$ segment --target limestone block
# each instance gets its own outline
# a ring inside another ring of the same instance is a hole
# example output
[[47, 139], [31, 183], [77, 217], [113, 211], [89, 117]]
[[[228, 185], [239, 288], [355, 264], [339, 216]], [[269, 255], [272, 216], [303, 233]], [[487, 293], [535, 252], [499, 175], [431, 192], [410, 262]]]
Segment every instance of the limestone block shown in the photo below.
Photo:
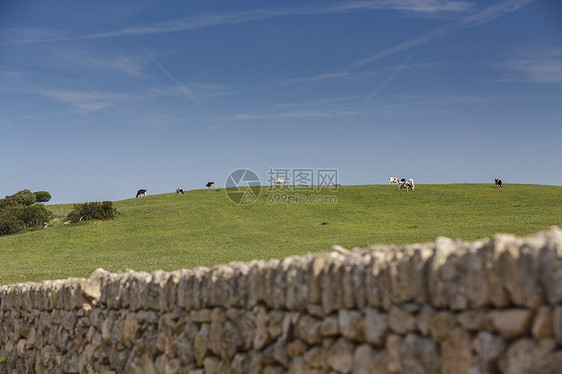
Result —
[[435, 311], [430, 305], [426, 304], [427, 305], [423, 305], [420, 311], [416, 316], [416, 322], [417, 328], [422, 335], [427, 336], [430, 334], [431, 321], [435, 313]]
[[231, 266], [225, 265], [219, 265], [212, 268], [209, 275], [209, 282], [207, 283], [208, 289], [206, 293], [209, 295], [209, 307], [229, 307], [230, 305], [232, 294], [235, 292], [230, 287], [234, 272]]
[[509, 309], [505, 310], [496, 310], [489, 313], [488, 317], [494, 327], [504, 339], [513, 339], [524, 335], [529, 332], [533, 314], [532, 311], [525, 309]]
[[322, 273], [326, 265], [329, 255], [325, 253], [321, 253], [314, 256], [310, 269], [310, 273], [308, 279], [308, 304], [322, 304], [322, 294], [321, 281]]
[[504, 286], [512, 303], [517, 306], [525, 306], [529, 308], [534, 308], [542, 302], [543, 298], [543, 291], [538, 282], [539, 265], [538, 256], [538, 249], [528, 244], [523, 245], [523, 241], [519, 238], [509, 237], [509, 239], [505, 238], [506, 243], [501, 243], [506, 247], [501, 255], [498, 264], [501, 270], [501, 274]]
[[210, 335], [210, 324], [204, 323], [201, 328], [195, 339], [194, 343], [195, 353], [196, 362], [198, 366], [202, 366], [208, 354], [209, 350], [208, 346], [208, 342]]
[[393, 306], [390, 310], [388, 317], [388, 324], [391, 330], [396, 333], [403, 335], [416, 329], [416, 320], [414, 316], [409, 312], [407, 310], [403, 310], [401, 306]]
[[362, 312], [344, 309], [343, 309], [338, 312], [338, 324], [339, 330], [343, 336], [349, 340], [356, 341], [364, 341], [364, 324]]
[[562, 345], [562, 306], [557, 306], [554, 308], [553, 321], [553, 329], [554, 335], [556, 342], [560, 345]]
[[286, 309], [293, 311], [300, 311], [304, 310], [308, 302], [308, 279], [306, 271], [308, 270], [309, 259], [297, 257], [292, 257], [286, 269]]
[[468, 374], [472, 360], [472, 344], [470, 334], [464, 329], [458, 327], [451, 330], [446, 337], [441, 343], [441, 374]]
[[[281, 262], [278, 260], [272, 260], [267, 263], [263, 270], [264, 276], [265, 293], [264, 294], [264, 301], [267, 306], [274, 309], [279, 303], [284, 304], [284, 296], [282, 301], [280, 300], [276, 300], [276, 288], [278, 279], [277, 277], [277, 273], [280, 272], [279, 267]], [[281, 277], [284, 274], [280, 274]]]
[[322, 297], [322, 306], [326, 315], [343, 308], [343, 293], [346, 292], [343, 288], [342, 278], [344, 270], [343, 268], [344, 264], [344, 259], [339, 255], [332, 253], [328, 259], [323, 269], [320, 277]]
[[247, 284], [248, 282], [248, 307], [253, 307], [259, 302], [265, 301], [265, 271], [264, 271], [266, 262], [262, 260], [255, 260], [249, 263], [248, 279]]
[[178, 299], [178, 285], [182, 275], [182, 271], [175, 271], [167, 274], [165, 282], [163, 282], [161, 292], [159, 296], [159, 310], [165, 312], [169, 312], [175, 309]]
[[441, 342], [446, 336], [449, 331], [455, 326], [456, 322], [455, 316], [453, 313], [444, 311], [445, 312], [437, 312], [430, 318], [429, 323], [429, 328], [431, 336], [436, 343]]
[[180, 278], [178, 282], [177, 289], [177, 305], [189, 311], [193, 310], [193, 289], [194, 275], [193, 271], [189, 270], [182, 270]]
[[477, 310], [469, 310], [461, 312], [456, 315], [456, 319], [459, 324], [463, 326], [466, 330], [471, 331], [477, 331], [483, 329], [489, 329], [488, 323], [487, 314], [486, 310], [479, 309]]
[[479, 250], [479, 254], [482, 258], [484, 269], [484, 276], [487, 282], [489, 301], [496, 307], [506, 307], [510, 302], [501, 277], [502, 271], [499, 265], [498, 259], [505, 250], [505, 244], [513, 239], [511, 236], [503, 235], [496, 235], [489, 241], [483, 244], [482, 248]]
[[226, 306], [241, 307], [246, 307], [248, 302], [250, 289], [248, 283], [249, 274], [250, 270], [250, 265], [245, 263], [238, 262], [229, 264], [229, 266], [233, 269], [233, 273], [229, 281], [229, 287], [232, 291], [230, 294], [230, 299]]
[[341, 373], [350, 373], [353, 367], [353, 356], [355, 349], [355, 345], [351, 342], [344, 338], [339, 338], [331, 348], [327, 354], [326, 361], [329, 367]]
[[387, 356], [386, 352], [382, 351], [375, 351], [369, 344], [362, 344], [355, 349], [353, 360], [352, 374], [369, 374], [374, 373], [387, 374], [387, 364], [386, 360]]
[[560, 373], [562, 366], [562, 351], [558, 350], [551, 353], [546, 356], [539, 361], [532, 369], [531, 374], [555, 374]]
[[320, 333], [321, 331], [322, 336], [331, 336], [338, 335], [340, 332], [338, 324], [338, 315], [335, 316], [331, 315], [333, 316], [328, 316], [324, 318], [321, 324]]
[[431, 339], [422, 337], [416, 334], [408, 334], [400, 346], [400, 353], [401, 365], [404, 372], [413, 374], [434, 373], [439, 372], [440, 367], [440, 363], [437, 345]]
[[531, 331], [534, 338], [538, 340], [544, 338], [551, 337], [553, 334], [553, 309], [549, 306], [543, 306], [536, 312], [535, 317], [533, 321]]
[[249, 366], [250, 360], [247, 354], [239, 353], [234, 356], [229, 368], [230, 373], [235, 374], [245, 374], [249, 372]]
[[500, 359], [499, 363], [500, 371], [511, 374], [526, 374], [532, 371], [537, 363], [547, 356], [555, 347], [555, 342], [551, 339], [542, 340], [538, 342], [528, 338], [522, 338], [512, 343], [507, 350], [504, 356]]
[[[450, 292], [450, 288], [447, 284], [445, 277], [449, 280], [455, 277], [456, 265], [459, 261], [450, 260], [452, 264], [448, 266], [444, 275], [443, 272], [443, 267], [449, 262], [449, 257], [454, 256], [457, 249], [454, 241], [448, 238], [441, 237], [436, 240], [434, 254], [428, 261], [428, 274], [427, 278], [429, 295], [432, 305], [438, 308], [444, 308], [448, 306], [448, 296]], [[453, 286], [460, 287], [460, 285], [456, 281]], [[463, 289], [459, 290], [464, 294]]]
[[562, 303], [562, 230], [558, 228], [553, 228], [545, 233], [536, 234], [532, 239], [544, 240], [539, 256], [540, 266], [540, 280], [543, 287], [548, 301], [552, 305]]
[[318, 346], [314, 346], [304, 353], [303, 357], [308, 367], [315, 368], [324, 368], [324, 353], [322, 348]]
[[309, 344], [319, 344], [322, 340], [322, 336], [321, 331], [322, 321], [318, 319], [311, 317], [307, 315], [303, 315], [299, 320], [294, 332], [295, 336]]

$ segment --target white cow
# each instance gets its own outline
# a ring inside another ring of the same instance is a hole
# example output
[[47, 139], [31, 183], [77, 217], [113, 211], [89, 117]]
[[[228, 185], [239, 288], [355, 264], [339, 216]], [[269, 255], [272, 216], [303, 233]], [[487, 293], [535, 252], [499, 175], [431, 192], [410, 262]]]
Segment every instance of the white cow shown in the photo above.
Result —
[[179, 195], [183, 196], [184, 194], [183, 189], [181, 187], [177, 187], [176, 189], [176, 193]]
[[398, 178], [394, 177], [389, 177], [389, 184], [395, 184], [393, 183], [399, 184], [399, 182], [400, 182]]
[[285, 179], [281, 178], [275, 178], [274, 180], [274, 184], [277, 185], [286, 185], [286, 183]]

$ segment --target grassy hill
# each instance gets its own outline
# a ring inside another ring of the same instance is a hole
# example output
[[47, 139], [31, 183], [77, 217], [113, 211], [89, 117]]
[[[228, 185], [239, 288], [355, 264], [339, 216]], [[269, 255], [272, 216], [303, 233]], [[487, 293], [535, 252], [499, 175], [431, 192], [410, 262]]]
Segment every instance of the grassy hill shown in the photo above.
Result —
[[[205, 266], [241, 260], [280, 258], [291, 255], [330, 250], [333, 244], [339, 244], [347, 248], [368, 246], [372, 244], [402, 244], [431, 241], [441, 236], [471, 240], [488, 237], [499, 232], [525, 235], [557, 225], [562, 227], [562, 187], [531, 185], [507, 185], [502, 190], [490, 184], [451, 184], [447, 185], [417, 185], [415, 192], [397, 191], [397, 185], [342, 186], [336, 191], [325, 190], [309, 192], [299, 191], [298, 195], [329, 195], [337, 197], [337, 204], [268, 204], [268, 197], [275, 192], [289, 192], [281, 187], [272, 192], [265, 188], [257, 202], [247, 206], [234, 205], [227, 197], [223, 189], [187, 191], [183, 197], [171, 193], [115, 202], [119, 215], [112, 221], [53, 226], [0, 237], [0, 284], [71, 277], [86, 277], [99, 266], [111, 271], [130, 269], [141, 271], [168, 270]], [[49, 209], [61, 217], [70, 211], [73, 205], [50, 205]]]

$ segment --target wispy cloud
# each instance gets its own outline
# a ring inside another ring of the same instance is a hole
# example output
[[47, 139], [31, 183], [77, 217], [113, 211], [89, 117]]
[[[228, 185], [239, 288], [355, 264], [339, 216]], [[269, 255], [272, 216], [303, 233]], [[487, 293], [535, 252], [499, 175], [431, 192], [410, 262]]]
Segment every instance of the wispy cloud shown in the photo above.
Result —
[[196, 16], [167, 21], [139, 27], [133, 27], [82, 35], [70, 35], [58, 30], [50, 30], [23, 28], [11, 28], [0, 31], [0, 44], [15, 44], [66, 41], [134, 36], [185, 31], [227, 25], [264, 20], [269, 18], [296, 15], [319, 14], [330, 14], [371, 10], [384, 10], [405, 11], [427, 15], [445, 12], [462, 12], [472, 8], [472, 3], [465, 1], [453, 0], [372, 0], [370, 1], [361, 1], [341, 2], [320, 6], [306, 6], [289, 8], [269, 9], [260, 9], [222, 14], [214, 13], [201, 14]]
[[501, 68], [507, 70], [507, 76], [500, 80], [507, 81], [525, 81], [539, 83], [562, 83], [562, 48], [552, 48], [539, 50], [529, 51], [498, 65]]
[[146, 75], [143, 71], [144, 64], [142, 62], [147, 60], [145, 58], [137, 57], [118, 56], [109, 58], [95, 57], [88, 57], [88, 54], [84, 53], [74, 53], [66, 58], [75, 65], [80, 65], [88, 68], [92, 68], [104, 71], [114, 71], [135, 77], [146, 77]]
[[293, 84], [303, 82], [321, 81], [328, 79], [340, 78], [371, 63], [382, 59], [393, 54], [418, 47], [431, 41], [443, 38], [449, 36], [459, 29], [474, 27], [491, 21], [538, 0], [507, 0], [491, 6], [458, 21], [439, 26], [418, 37], [409, 39], [371, 55], [353, 62], [337, 70], [327, 73], [306, 77], [287, 80], [284, 84]]
[[347, 102], [351, 100], [357, 100], [358, 96], [348, 96], [346, 97], [341, 97], [322, 99], [314, 100], [306, 102], [300, 103], [293, 102], [289, 103], [279, 104], [275, 106], [278, 108], [284, 109], [289, 108], [297, 108], [320, 107], [329, 107], [333, 108], [333, 105], [344, 102]]
[[19, 44], [32, 43], [49, 42], [61, 40], [69, 40], [65, 33], [59, 30], [55, 30], [32, 28], [7, 28], [0, 31], [0, 44]]
[[393, 10], [426, 13], [453, 12], [463, 12], [473, 7], [472, 3], [467, 1], [433, 0], [384, 0], [382, 1], [351, 1], [342, 3], [326, 8], [328, 12], [365, 10], [370, 9], [376, 10], [389, 9]]
[[340, 116], [349, 115], [350, 111], [331, 111], [309, 110], [295, 110], [293, 111], [280, 111], [268, 113], [243, 113], [227, 115], [220, 118], [223, 121], [259, 120], [264, 119], [284, 119], [307, 118], [323, 118]]
[[128, 94], [111, 92], [89, 92], [70, 90], [47, 90], [35, 92], [51, 98], [57, 101], [74, 107], [76, 112], [85, 113], [99, 110], [112, 105], [119, 101], [130, 97]]

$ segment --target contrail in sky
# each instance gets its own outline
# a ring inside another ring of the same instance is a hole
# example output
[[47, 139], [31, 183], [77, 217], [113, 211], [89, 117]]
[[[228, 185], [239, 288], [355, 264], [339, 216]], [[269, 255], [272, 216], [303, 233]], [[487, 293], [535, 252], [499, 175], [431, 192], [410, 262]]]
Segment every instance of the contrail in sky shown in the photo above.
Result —
[[152, 60], [159, 69], [174, 83], [175, 83], [178, 88], [198, 106], [214, 123], [218, 125], [227, 136], [244, 152], [251, 158], [253, 159], [253, 157], [243, 144], [240, 143], [223, 125], [205, 106], [200, 103], [198, 99], [194, 96], [188, 88], [187, 88], [172, 75], [152, 54], [151, 56]]

